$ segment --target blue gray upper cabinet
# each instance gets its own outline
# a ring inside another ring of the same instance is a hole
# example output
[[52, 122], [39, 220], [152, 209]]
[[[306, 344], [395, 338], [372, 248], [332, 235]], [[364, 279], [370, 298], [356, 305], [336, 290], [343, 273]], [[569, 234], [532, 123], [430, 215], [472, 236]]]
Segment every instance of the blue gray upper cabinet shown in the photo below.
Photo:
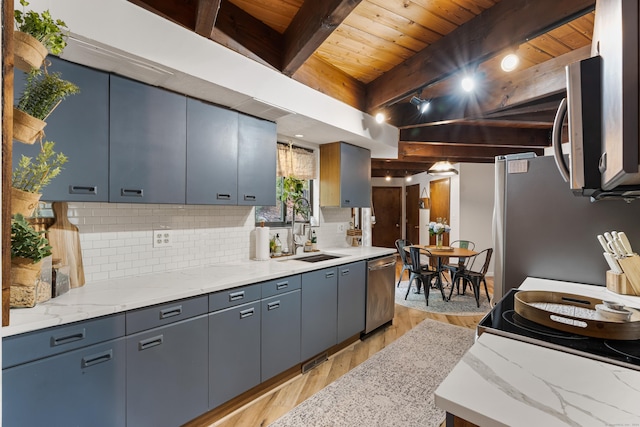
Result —
[[370, 207], [371, 201], [371, 157], [370, 150], [342, 142], [320, 145], [320, 205], [335, 207]]
[[238, 113], [233, 111], [212, 105], [199, 100], [187, 98], [187, 176], [186, 199], [187, 204], [211, 204], [234, 205], [238, 203], [237, 191], [238, 179], [237, 175], [238, 151]]
[[238, 205], [251, 205], [272, 206], [276, 205], [276, 164], [277, 138], [276, 123], [240, 114], [238, 125], [238, 145]]
[[109, 202], [140, 203], [162, 203], [185, 204], [186, 178], [186, 97], [172, 92], [117, 76], [110, 75], [110, 197]]
[[[108, 188], [109, 181], [108, 170], [109, 140], [109, 74], [100, 71], [65, 61], [51, 55], [46, 59], [51, 62], [48, 72], [60, 72], [63, 79], [73, 82], [80, 88], [80, 93], [71, 96], [62, 102], [47, 119], [46, 134], [45, 140], [55, 141], [54, 150], [65, 154], [69, 159], [59, 176], [54, 179], [43, 190], [42, 200], [53, 201], [84, 201], [107, 202], [109, 197]], [[13, 145], [13, 165], [17, 164], [23, 154], [29, 157], [36, 157], [40, 148], [39, 144], [28, 145], [19, 143]], [[21, 95], [25, 74], [16, 69], [15, 74], [15, 89], [14, 94], [16, 99]]]

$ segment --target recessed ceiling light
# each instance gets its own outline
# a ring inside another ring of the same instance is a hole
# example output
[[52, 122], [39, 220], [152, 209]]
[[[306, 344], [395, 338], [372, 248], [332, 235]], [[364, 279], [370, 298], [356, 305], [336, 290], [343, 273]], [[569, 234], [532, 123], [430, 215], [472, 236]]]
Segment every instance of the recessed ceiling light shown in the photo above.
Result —
[[294, 136], [297, 138], [302, 138], [305, 136], [302, 134], [295, 134]]
[[386, 181], [391, 181], [391, 176], [387, 175], [385, 178]]
[[503, 58], [501, 62], [501, 66], [502, 70], [506, 72], [510, 72], [516, 69], [519, 63], [519, 57], [514, 53], [510, 53]]
[[375, 119], [377, 123], [382, 123], [385, 121], [386, 117], [383, 112], [380, 112], [375, 115]]
[[475, 81], [473, 77], [467, 76], [462, 79], [461, 83], [462, 89], [466, 92], [470, 92], [474, 90], [475, 86]]

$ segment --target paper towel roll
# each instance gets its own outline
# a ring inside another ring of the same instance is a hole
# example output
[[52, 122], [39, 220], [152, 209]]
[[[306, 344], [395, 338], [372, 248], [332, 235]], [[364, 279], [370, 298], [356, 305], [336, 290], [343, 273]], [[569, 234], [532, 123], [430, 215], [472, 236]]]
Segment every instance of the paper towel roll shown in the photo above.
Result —
[[269, 227], [257, 227], [255, 231], [255, 239], [256, 255], [255, 260], [270, 260], [269, 235]]

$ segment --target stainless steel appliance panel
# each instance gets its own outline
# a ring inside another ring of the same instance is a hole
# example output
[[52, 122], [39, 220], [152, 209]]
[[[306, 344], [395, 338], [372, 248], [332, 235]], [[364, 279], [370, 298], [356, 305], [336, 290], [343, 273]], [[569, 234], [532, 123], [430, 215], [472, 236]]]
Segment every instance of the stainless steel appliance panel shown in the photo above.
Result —
[[367, 281], [366, 318], [365, 325], [365, 334], [392, 320], [395, 312], [395, 271], [396, 259], [394, 255], [383, 257], [368, 261], [367, 266], [368, 270]]

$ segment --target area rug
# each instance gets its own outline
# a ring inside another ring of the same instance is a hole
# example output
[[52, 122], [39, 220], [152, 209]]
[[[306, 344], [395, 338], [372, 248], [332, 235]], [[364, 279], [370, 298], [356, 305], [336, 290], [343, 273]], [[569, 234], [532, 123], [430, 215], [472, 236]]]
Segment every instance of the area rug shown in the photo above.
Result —
[[439, 426], [445, 418], [445, 412], [434, 404], [434, 391], [474, 342], [474, 330], [426, 319], [404, 335], [317, 393], [271, 424], [272, 427], [374, 427], [422, 427]]
[[[395, 303], [411, 308], [429, 312], [446, 314], [465, 315], [474, 315], [487, 313], [491, 308], [483, 287], [481, 287], [480, 302], [480, 307], [478, 308], [472, 291], [469, 287], [463, 296], [463, 294], [457, 295], [455, 288], [450, 301], [443, 301], [441, 293], [438, 289], [430, 289], [428, 307], [426, 304], [423, 290], [418, 294], [414, 293], [416, 289], [415, 282], [412, 286], [406, 301], [404, 298], [407, 290], [408, 281], [402, 281], [395, 291]], [[449, 297], [450, 285], [445, 285], [445, 296]]]

